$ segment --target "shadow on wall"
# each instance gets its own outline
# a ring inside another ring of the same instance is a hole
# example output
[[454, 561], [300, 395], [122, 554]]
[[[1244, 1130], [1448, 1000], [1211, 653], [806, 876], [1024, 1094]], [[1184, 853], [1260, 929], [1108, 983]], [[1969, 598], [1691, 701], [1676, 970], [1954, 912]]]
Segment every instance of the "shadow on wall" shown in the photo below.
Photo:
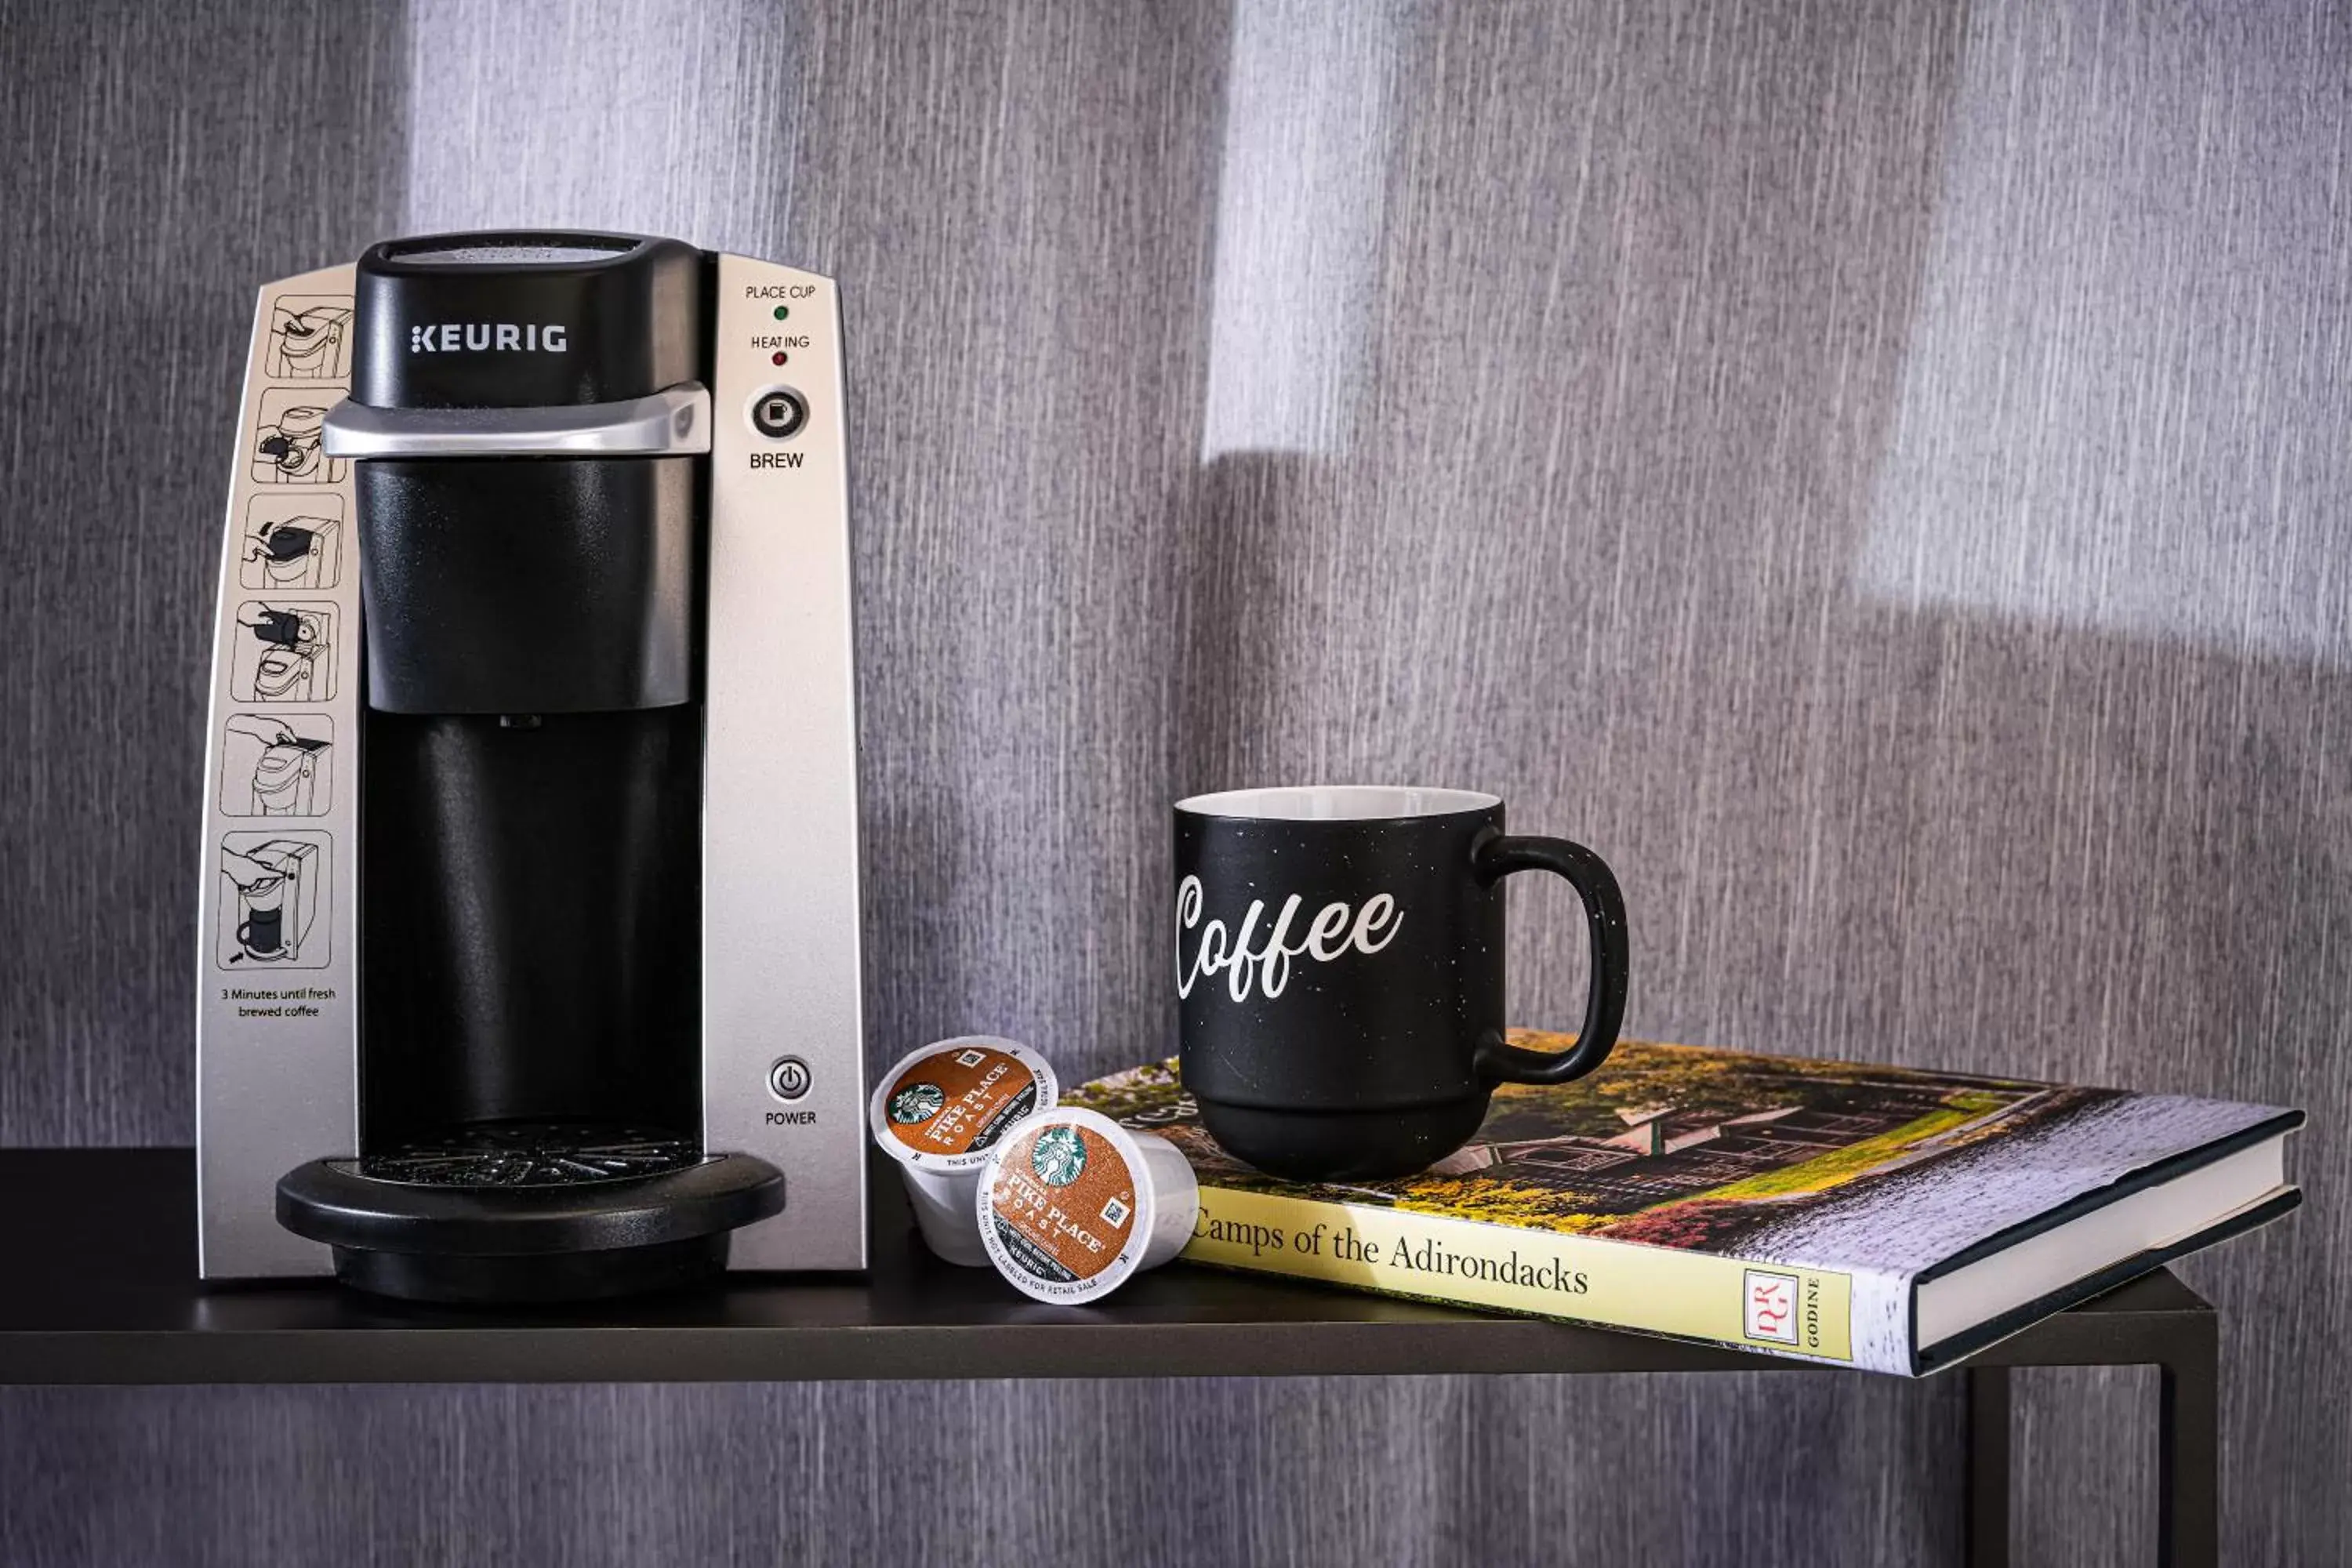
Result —
[[405, 180], [406, 15], [400, 6], [294, 3], [257, 10], [99, 3], [17, 6], [6, 16], [0, 131], [16, 154], [0, 162], [0, 208], [16, 216], [0, 262], [0, 400], [9, 425], [0, 447], [0, 1142], [188, 1142], [192, 1136], [192, 1040], [198, 820], [212, 613], [241, 371], [257, 284], [347, 257], [398, 222]]
[[[2294, 1222], [2189, 1270], [2225, 1304], [2338, 1300], [2350, 1160], [2328, 1127], [2352, 1110], [2343, 1057], [2352, 767], [2339, 736], [2352, 710], [2352, 605], [2331, 521], [2352, 438], [2330, 345], [2351, 302], [2332, 163], [2347, 108], [2281, 12], [2208, 33], [1984, 7], [1755, 23], [1773, 37], [1694, 41], [1705, 22], [1644, 15], [1586, 54], [1524, 9], [1451, 14], [1398, 95], [1403, 130], [1380, 174], [1375, 299], [1339, 324], [1314, 417], [1267, 420], [1264, 450], [1226, 434], [1174, 507], [1182, 611], [1171, 795], [1254, 784], [1351, 780], [1466, 784], [1505, 794], [1521, 827], [1577, 836], [1609, 856], [1625, 882], [1636, 947], [1631, 1026], [1650, 1035], [2310, 1105], [2299, 1170], [2314, 1201]], [[2232, 1329], [2232, 1539], [2274, 1557], [2325, 1529], [2312, 1503], [2352, 1459], [2342, 1432], [2273, 1403], [2313, 1351], [2269, 1312]], [[1530, 1023], [1571, 1018], [1583, 984], [1566, 908], [1515, 921], [1515, 1009]], [[2027, 1536], [2078, 1552], [2070, 1496], [2096, 1489], [2140, 1521], [2147, 1476], [2120, 1487], [2088, 1441], [2026, 1506]], [[2199, 119], [2245, 101], [2252, 121]]]
[[[1221, 198], [1216, 308], [1278, 317], [1244, 244], [1275, 268], [1304, 257], [1326, 271], [1286, 291], [1323, 304], [1324, 331], [1263, 371], [1238, 355], [1212, 365], [1210, 394], [1256, 411], [1256, 430], [1210, 408], [1203, 468], [1174, 499], [1179, 640], [1171, 795], [1259, 784], [1364, 781], [1493, 788], [1522, 830], [1564, 833], [1598, 847], [1624, 878], [1636, 945], [1633, 1027], [1677, 1038], [1698, 1018], [1741, 1044], [1884, 1057], [1886, 1036], [1740, 1003], [1802, 978], [1833, 994], [1836, 963], [1821, 927], [1857, 889], [1828, 889], [1810, 919], [1786, 909], [1784, 837], [1804, 816], [1760, 764], [1827, 756], [1864, 739], [1825, 729], [1812, 705], [1845, 617], [1847, 563], [1866, 525], [1930, 249], [1964, 18], [1945, 8], [1895, 14], [1861, 30], [1832, 16], [1777, 12], [1738, 40], [1706, 38], [1706, 21], [1647, 10], [1615, 16], [1608, 47], [1533, 6], [1415, 13], [1403, 26], [1387, 134], [1352, 172], [1328, 156], [1290, 163], [1296, 190], [1244, 157], [1244, 189], [1265, 205], [1235, 224], [1231, 186]], [[1769, 1528], [1862, 1539], [1861, 1497], [1884, 1500], [1872, 1552], [1934, 1561], [1959, 1500], [1950, 1467], [1887, 1440], [1865, 1461], [1774, 1466], [1754, 1501], [1607, 1525], [1598, 1535], [1701, 1562]], [[1515, 919], [1514, 1006], [1527, 1022], [1572, 1019], [1583, 977], [1566, 900]], [[1227, 105], [1310, 129], [1226, 140], [1228, 179], [1237, 147], [1301, 142], [1344, 110], [1315, 97], [1339, 70], [1293, 61], [1295, 87]], [[1505, 1540], [1492, 1485], [1438, 1488], [1414, 1521], [1431, 1545]], [[1710, 1430], [1772, 1421], [1777, 1391], [1693, 1392], [1690, 1417]], [[1821, 1388], [1815, 1420], [1868, 1430], [1870, 1390]], [[1332, 222], [1333, 191], [1382, 220], [1365, 231]]]

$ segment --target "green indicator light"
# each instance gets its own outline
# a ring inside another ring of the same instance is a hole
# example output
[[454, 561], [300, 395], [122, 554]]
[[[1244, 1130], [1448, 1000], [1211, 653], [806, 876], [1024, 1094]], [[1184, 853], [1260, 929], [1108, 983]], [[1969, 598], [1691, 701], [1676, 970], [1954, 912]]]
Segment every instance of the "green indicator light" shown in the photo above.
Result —
[[776, 321], [785, 321], [789, 315], [789, 307], [782, 305], [779, 305], [773, 308], [773, 316]]

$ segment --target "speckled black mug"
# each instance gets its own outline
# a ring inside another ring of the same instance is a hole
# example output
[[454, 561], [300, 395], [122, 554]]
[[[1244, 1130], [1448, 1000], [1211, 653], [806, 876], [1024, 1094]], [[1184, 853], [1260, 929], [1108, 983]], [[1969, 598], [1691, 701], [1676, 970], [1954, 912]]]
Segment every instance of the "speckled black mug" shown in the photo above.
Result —
[[[1178, 996], [1182, 1079], [1209, 1131], [1230, 1152], [1273, 1175], [1299, 1180], [1377, 1180], [1416, 1173], [1463, 1145], [1479, 1126], [1496, 1082], [1561, 1083], [1598, 1068], [1616, 1041], [1628, 980], [1622, 899], [1612, 872], [1595, 853], [1563, 839], [1507, 835], [1500, 798], [1462, 790], [1347, 786], [1244, 790], [1191, 797], [1174, 806]], [[1582, 1028], [1571, 1050], [1542, 1055], [1505, 1043], [1505, 876], [1528, 868], [1556, 872], [1580, 894], [1591, 931], [1591, 981]]]

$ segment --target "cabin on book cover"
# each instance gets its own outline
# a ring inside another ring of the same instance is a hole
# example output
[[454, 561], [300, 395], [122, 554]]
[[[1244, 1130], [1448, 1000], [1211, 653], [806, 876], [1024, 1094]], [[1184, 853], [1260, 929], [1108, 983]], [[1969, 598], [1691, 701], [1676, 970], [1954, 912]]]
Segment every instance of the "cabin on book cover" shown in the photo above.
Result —
[[[2224, 1133], [2256, 1108], [1907, 1068], [1778, 1057], [1624, 1040], [1597, 1072], [1566, 1086], [1500, 1086], [1476, 1138], [1425, 1173], [1399, 1180], [1323, 1190], [1345, 1201], [1711, 1252], [1729, 1251], [1865, 1188], [1880, 1198], [1913, 1173], [1927, 1184], [1948, 1155], [2024, 1141], [2064, 1140], [2078, 1123], [2095, 1161], [2114, 1132], [2115, 1113], [2179, 1121], [2168, 1143]], [[1170, 1063], [1147, 1066], [1084, 1086], [1066, 1098], [1171, 1138], [1211, 1185], [1277, 1193], [1300, 1192], [1232, 1160], [1202, 1129]], [[1513, 1041], [1535, 1051], [1561, 1049], [1563, 1037], [1519, 1029]], [[1887, 1258], [1891, 1267], [1918, 1267], [1927, 1258]]]

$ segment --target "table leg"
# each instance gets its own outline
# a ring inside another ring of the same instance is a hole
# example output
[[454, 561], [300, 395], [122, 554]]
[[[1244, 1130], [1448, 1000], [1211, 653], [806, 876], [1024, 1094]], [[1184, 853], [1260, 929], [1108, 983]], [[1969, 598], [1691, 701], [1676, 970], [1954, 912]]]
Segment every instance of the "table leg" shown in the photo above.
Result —
[[2217, 1322], [2209, 1317], [2197, 1325], [2184, 1329], [2161, 1367], [2159, 1437], [2158, 1561], [2162, 1568], [2214, 1568], [2218, 1563], [2219, 1367]]
[[1965, 1552], [1969, 1568], [2009, 1568], [2011, 1484], [2011, 1368], [1985, 1365], [1966, 1369], [1968, 1410]]

